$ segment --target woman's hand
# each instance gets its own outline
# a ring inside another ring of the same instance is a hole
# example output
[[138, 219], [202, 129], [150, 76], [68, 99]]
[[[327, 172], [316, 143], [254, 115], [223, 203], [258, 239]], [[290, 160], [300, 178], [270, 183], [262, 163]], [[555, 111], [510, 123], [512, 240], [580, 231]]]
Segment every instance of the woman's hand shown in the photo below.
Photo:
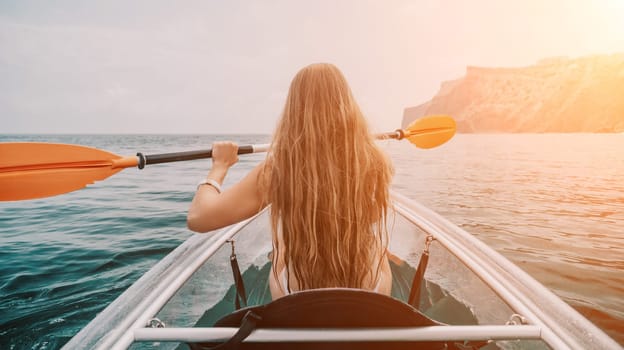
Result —
[[212, 159], [213, 167], [225, 167], [226, 169], [237, 163], [239, 159], [237, 154], [238, 150], [238, 146], [236, 143], [227, 141], [223, 141], [219, 142], [214, 142], [212, 146]]
[[[230, 167], [238, 162], [238, 144], [231, 142], [215, 142], [212, 146], [212, 166], [207, 175], [206, 179], [213, 180], [206, 184], [198, 186], [187, 215], [187, 224], [189, 229], [196, 232], [207, 232], [230, 225], [252, 216], [266, 206], [260, 193], [258, 182], [264, 163], [259, 164], [240, 181], [222, 192], [219, 188], [226, 176]], [[217, 186], [211, 183], [216, 180]]]

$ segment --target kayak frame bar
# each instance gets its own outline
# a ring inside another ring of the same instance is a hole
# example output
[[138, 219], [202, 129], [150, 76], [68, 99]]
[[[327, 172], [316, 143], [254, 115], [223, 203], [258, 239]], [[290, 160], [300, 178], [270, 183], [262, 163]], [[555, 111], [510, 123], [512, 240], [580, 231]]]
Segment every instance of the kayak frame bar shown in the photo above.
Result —
[[[541, 340], [541, 328], [533, 325], [483, 325], [481, 326], [437, 326], [390, 328], [363, 328], [355, 329], [351, 328], [337, 329], [274, 329], [266, 328], [258, 329], [251, 333], [245, 342], [352, 342], [379, 341], [457, 341], [498, 340]], [[179, 342], [216, 342], [228, 340], [237, 332], [239, 328], [225, 327], [215, 327], [211, 328], [142, 328], [134, 331], [134, 341]]]

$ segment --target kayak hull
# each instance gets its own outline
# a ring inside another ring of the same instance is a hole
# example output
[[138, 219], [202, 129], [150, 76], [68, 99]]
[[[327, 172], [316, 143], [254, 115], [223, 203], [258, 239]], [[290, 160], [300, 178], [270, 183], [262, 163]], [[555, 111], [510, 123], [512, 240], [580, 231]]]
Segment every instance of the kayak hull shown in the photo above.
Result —
[[[583, 348], [622, 349], [616, 342], [546, 288], [508, 260], [468, 233], [425, 207], [396, 193], [392, 193], [395, 213], [390, 221], [391, 240], [389, 250], [399, 259], [393, 263], [393, 297], [406, 303], [413, 276], [429, 235], [435, 239], [429, 249], [429, 260], [420, 297], [420, 311], [436, 321], [450, 325], [443, 329], [416, 328], [362, 333], [355, 330], [335, 330], [321, 335], [335, 339], [378, 339], [435, 340], [443, 334], [465, 340], [496, 340], [494, 347], [514, 349], [578, 349]], [[272, 248], [267, 210], [253, 218], [210, 234], [193, 236], [173, 251], [120, 296], [70, 341], [64, 348], [128, 349], [150, 348], [156, 341], [159, 349], [175, 349], [179, 342], [221, 339], [227, 339], [236, 329], [211, 327], [217, 319], [234, 310], [234, 289], [229, 257], [232, 251], [230, 240], [234, 239], [236, 256], [241, 268], [249, 305], [262, 305], [271, 300], [268, 288], [269, 254]], [[249, 341], [284, 339], [318, 339], [318, 330], [267, 330], [259, 329], [250, 336]], [[154, 319], [164, 322], [166, 328], [146, 328], [147, 323]]]

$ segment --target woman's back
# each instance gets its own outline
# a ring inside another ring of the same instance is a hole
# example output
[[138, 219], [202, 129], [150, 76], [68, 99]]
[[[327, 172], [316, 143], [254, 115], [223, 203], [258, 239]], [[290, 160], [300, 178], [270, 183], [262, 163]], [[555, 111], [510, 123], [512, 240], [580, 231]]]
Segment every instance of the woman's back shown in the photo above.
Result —
[[281, 120], [277, 127], [267, 159], [236, 184], [221, 193], [220, 186], [230, 167], [238, 161], [236, 144], [229, 142], [217, 142], [213, 144], [213, 165], [206, 178], [198, 188], [188, 213], [187, 222], [190, 229], [199, 232], [206, 232], [238, 222], [253, 215], [270, 203], [274, 254], [273, 258], [272, 289], [274, 298], [290, 291], [329, 287], [363, 288], [389, 294], [391, 282], [389, 266], [386, 257], [387, 238], [386, 221], [389, 204], [388, 188], [392, 174], [390, 163], [377, 146], [343, 76], [337, 68], [329, 64], [316, 64], [304, 68], [293, 78]]
[[266, 203], [272, 205], [271, 214], [274, 250], [274, 264], [273, 285], [280, 281], [288, 281], [286, 289], [295, 290], [329, 287], [345, 287], [371, 289], [382, 287], [380, 276], [388, 269], [385, 254], [387, 242], [385, 219], [388, 208], [388, 188], [392, 173], [391, 167], [386, 157], [377, 147], [359, 108], [350, 91], [345, 79], [337, 68], [328, 64], [317, 64], [306, 67], [299, 72], [292, 82], [281, 120], [275, 133], [270, 154], [265, 163], [259, 179]]

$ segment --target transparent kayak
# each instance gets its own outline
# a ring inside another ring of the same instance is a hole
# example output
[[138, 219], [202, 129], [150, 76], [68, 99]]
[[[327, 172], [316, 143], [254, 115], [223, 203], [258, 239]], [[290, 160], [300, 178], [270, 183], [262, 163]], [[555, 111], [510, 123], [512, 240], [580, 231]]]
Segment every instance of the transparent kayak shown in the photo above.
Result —
[[[249, 343], [276, 342], [316, 343], [321, 350], [324, 341], [374, 342], [385, 341], [404, 342], [449, 341], [484, 349], [622, 349], [616, 342], [546, 288], [508, 260], [468, 233], [425, 207], [397, 193], [392, 193], [395, 212], [390, 222], [391, 234], [390, 252], [396, 257], [391, 262], [393, 277], [392, 298], [405, 303], [408, 299], [416, 269], [426, 248], [428, 252], [428, 263], [421, 286], [418, 308], [423, 315], [442, 324], [424, 327], [300, 329], [283, 328], [255, 329], [244, 341]], [[64, 346], [65, 349], [188, 349], [187, 344], [201, 342], [224, 342], [240, 330], [235, 327], [212, 327], [217, 320], [235, 311], [236, 290], [230, 259], [234, 249], [247, 297], [247, 306], [268, 304], [271, 300], [268, 284], [271, 247], [268, 214], [266, 210], [253, 218], [210, 234], [192, 236], [163, 259], [113, 302]]]

